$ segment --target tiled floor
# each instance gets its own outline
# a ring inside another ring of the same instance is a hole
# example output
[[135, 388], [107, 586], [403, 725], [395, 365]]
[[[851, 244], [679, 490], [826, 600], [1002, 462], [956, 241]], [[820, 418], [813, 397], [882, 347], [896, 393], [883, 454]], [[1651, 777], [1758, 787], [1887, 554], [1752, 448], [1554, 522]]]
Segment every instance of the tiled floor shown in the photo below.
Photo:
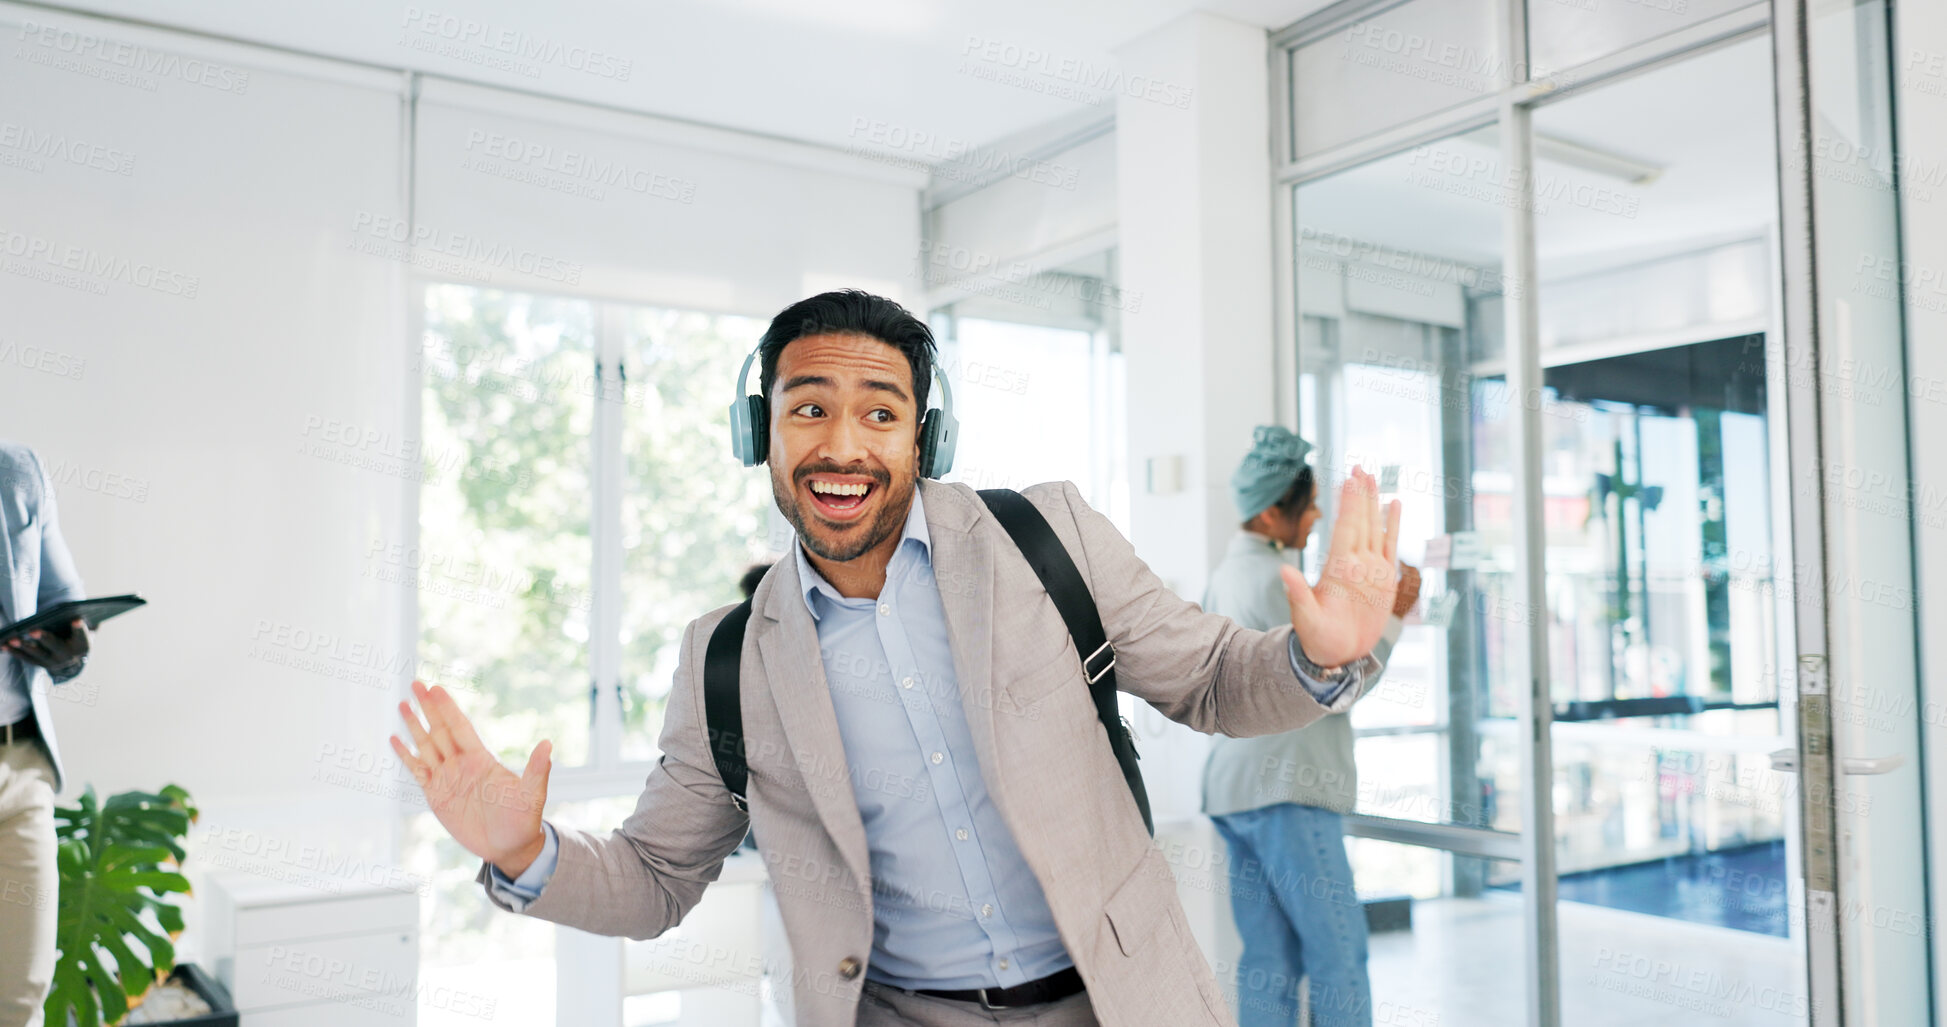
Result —
[[[1581, 1027], [1687, 1027], [1779, 1027], [1806, 1022], [1804, 975], [1788, 939], [1565, 901], [1559, 904], [1563, 1023]], [[1520, 904], [1515, 896], [1491, 895], [1487, 898], [1416, 901], [1413, 930], [1374, 935], [1370, 944], [1375, 1023], [1395, 1027], [1503, 1027], [1524, 1022], [1526, 983]]]

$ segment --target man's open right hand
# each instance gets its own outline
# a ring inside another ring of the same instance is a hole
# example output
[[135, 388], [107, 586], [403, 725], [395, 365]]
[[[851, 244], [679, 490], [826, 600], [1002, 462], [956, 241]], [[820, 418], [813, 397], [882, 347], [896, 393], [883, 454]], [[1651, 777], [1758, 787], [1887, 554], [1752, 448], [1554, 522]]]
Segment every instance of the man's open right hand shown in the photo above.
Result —
[[446, 690], [414, 681], [412, 687], [426, 718], [423, 723], [407, 701], [398, 705], [413, 740], [410, 748], [395, 734], [390, 743], [425, 794], [429, 807], [444, 828], [467, 850], [489, 862], [510, 878], [519, 876], [541, 852], [545, 837], [541, 823], [550, 769], [551, 742], [544, 740], [533, 749], [524, 772], [517, 776], [487, 751], [467, 718]]

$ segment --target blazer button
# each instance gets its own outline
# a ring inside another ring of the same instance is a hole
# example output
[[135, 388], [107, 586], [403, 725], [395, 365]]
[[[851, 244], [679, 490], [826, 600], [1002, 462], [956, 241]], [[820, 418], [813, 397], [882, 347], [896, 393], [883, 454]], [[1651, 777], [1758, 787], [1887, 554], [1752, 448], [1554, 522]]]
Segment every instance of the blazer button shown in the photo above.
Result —
[[857, 978], [862, 971], [862, 964], [857, 958], [848, 956], [841, 960], [838, 966], [838, 972], [842, 978], [849, 981]]

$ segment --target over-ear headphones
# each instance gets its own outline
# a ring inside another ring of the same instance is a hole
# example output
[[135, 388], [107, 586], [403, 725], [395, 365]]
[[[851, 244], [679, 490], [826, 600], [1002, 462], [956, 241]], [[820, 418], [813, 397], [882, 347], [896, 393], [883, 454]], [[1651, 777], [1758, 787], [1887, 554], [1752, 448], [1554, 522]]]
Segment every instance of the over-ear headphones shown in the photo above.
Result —
[[[754, 349], [743, 363], [737, 383], [738, 398], [729, 406], [729, 413], [733, 454], [748, 468], [764, 463], [768, 454], [768, 402], [766, 396], [747, 394], [748, 375], [760, 351]], [[925, 411], [918, 433], [918, 472], [921, 477], [939, 478], [950, 472], [957, 442], [958, 424], [953, 412], [950, 384], [934, 362], [931, 375], [940, 387], [942, 405]]]

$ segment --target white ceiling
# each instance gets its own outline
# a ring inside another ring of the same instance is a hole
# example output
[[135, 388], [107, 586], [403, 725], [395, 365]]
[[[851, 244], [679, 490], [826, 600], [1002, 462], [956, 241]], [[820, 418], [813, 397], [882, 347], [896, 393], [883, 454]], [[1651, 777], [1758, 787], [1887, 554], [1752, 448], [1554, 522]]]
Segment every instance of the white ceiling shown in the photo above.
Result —
[[[1044, 69], [1072, 60], [1074, 67], [1114, 68], [1114, 48], [1196, 9], [1266, 28], [1279, 28], [1324, 6], [1329, 0], [658, 0], [555, 0], [545, 6], [513, 0], [335, 0], [329, 3], [265, 2], [261, 0], [77, 0], [75, 8], [387, 66], [404, 67], [780, 137], [844, 147], [863, 142], [856, 126], [878, 122], [964, 148], [988, 144], [1093, 105], [978, 77], [966, 70], [968, 60], [990, 69], [1005, 65], [966, 54], [974, 40], [1048, 54]], [[489, 31], [608, 53], [631, 62], [627, 82], [551, 64], [534, 64], [531, 74], [484, 66], [491, 48], [471, 46], [464, 57], [425, 53], [401, 40], [439, 38], [410, 30], [407, 11], [473, 21]], [[1046, 70], [1024, 76], [1042, 84], [1061, 84], [1058, 74]], [[1112, 96], [1092, 108], [1112, 112]]]

